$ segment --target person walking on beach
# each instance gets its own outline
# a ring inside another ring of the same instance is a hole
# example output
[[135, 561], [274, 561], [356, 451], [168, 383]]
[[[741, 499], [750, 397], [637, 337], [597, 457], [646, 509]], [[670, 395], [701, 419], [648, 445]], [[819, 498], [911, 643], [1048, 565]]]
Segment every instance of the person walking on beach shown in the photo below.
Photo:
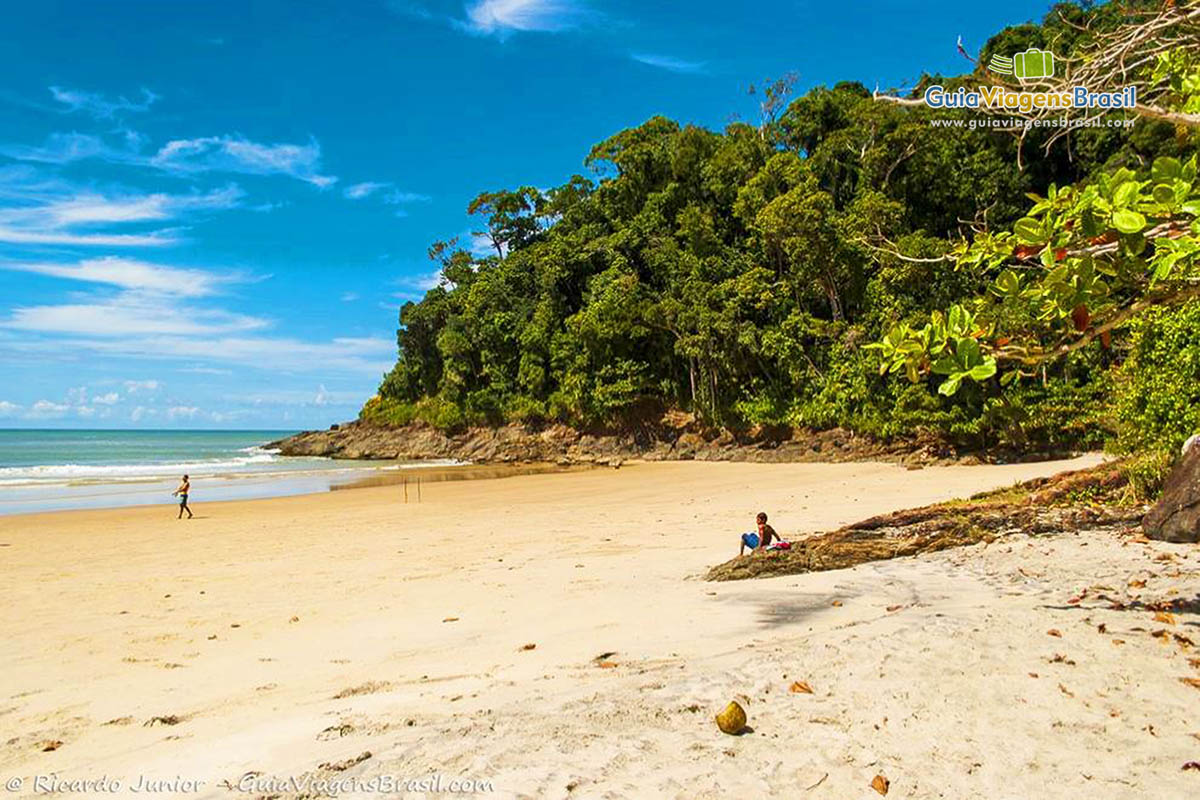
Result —
[[178, 519], [182, 519], [183, 513], [186, 511], [190, 520], [194, 515], [188, 506], [188, 496], [190, 489], [190, 483], [189, 476], [185, 474], [182, 478], [181, 484], [172, 494], [179, 497], [180, 502]]
[[774, 541], [782, 541], [775, 530], [767, 523], [768, 517], [765, 512], [759, 512], [756, 517], [757, 533], [746, 533], [742, 535], [739, 556], [744, 555], [747, 548], [752, 552], [757, 549], [766, 549]]

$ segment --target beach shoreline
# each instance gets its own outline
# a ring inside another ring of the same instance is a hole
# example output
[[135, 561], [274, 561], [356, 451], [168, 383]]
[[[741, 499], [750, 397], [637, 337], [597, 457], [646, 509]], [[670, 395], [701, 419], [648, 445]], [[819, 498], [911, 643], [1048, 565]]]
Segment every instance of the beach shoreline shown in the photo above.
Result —
[[[1175, 646], [1126, 629], [1155, 627], [1151, 617], [1068, 605], [1085, 580], [1138, 579], [1151, 591], [1197, 594], [1194, 547], [1126, 544], [1106, 535], [1024, 538], [831, 572], [717, 585], [698, 579], [706, 568], [728, 558], [760, 509], [787, 538], [834, 528], [874, 514], [966, 495], [1098, 461], [1088, 456], [1070, 462], [909, 470], [889, 464], [753, 464], [676, 462], [426, 485], [420, 502], [404, 503], [397, 485], [285, 498], [195, 504], [196, 520], [176, 521], [170, 509], [150, 507], [0, 517], [0, 620], [7, 634], [0, 717], [10, 735], [0, 748], [0, 777], [139, 777], [203, 781], [189, 796], [234, 797], [244, 775], [370, 779], [385, 776], [488, 779], [499, 797], [598, 796], [607, 791], [653, 797], [791, 796], [811, 784], [813, 797], [862, 796], [874, 774], [886, 772], [898, 796], [1016, 796], [1038, 783], [1041, 797], [1183, 788], [1194, 776], [1179, 771], [1183, 754], [1196, 752], [1185, 710], [1197, 691], [1178, 680], [1191, 672]], [[716, 731], [711, 714], [743, 696], [754, 733], [731, 738]], [[1127, 755], [1123, 777], [1088, 749]], [[1004, 730], [1032, 738], [1005, 753]], [[812, 684], [812, 696], [787, 691], [794, 679]], [[1187, 635], [1194, 614], [1166, 627]], [[1107, 614], [1111, 636], [1094, 632]]]
[[[192, 478], [192, 503], [252, 502], [278, 498], [316, 495], [368, 488], [397, 487], [402, 494], [405, 486], [411, 486], [413, 503], [419, 501], [419, 488], [425, 484], [469, 480], [488, 480], [536, 474], [575, 472], [601, 468], [601, 465], [576, 464], [565, 466], [550, 463], [500, 464], [454, 464], [432, 460], [428, 462], [377, 462], [368, 466], [346, 466], [311, 472], [284, 472], [273, 474], [207, 475]], [[57, 484], [38, 487], [37, 494], [26, 492], [31, 497], [16, 499], [0, 491], [0, 517], [122, 509], [173, 508], [178, 502], [169, 492], [178, 485], [178, 478], [147, 478], [114, 484], [100, 480], [67, 485]], [[20, 509], [22, 503], [38, 506], [29, 510]], [[90, 496], [86, 492], [89, 488], [96, 493]]]

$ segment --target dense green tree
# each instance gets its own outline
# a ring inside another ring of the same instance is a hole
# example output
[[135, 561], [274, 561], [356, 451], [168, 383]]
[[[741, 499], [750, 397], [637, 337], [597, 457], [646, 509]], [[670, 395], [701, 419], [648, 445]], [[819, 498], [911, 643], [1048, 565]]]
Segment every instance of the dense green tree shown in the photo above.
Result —
[[[966, 111], [934, 112], [911, 101], [884, 103], [857, 82], [815, 88], [792, 101], [786, 78], [756, 92], [763, 105], [759, 127], [737, 122], [717, 132], [656, 117], [596, 144], [584, 160], [591, 174], [542, 191], [531, 186], [481, 193], [468, 207], [495, 253], [477, 257], [449, 241], [430, 248], [442, 283], [400, 311], [399, 360], [364, 411], [364, 418], [395, 423], [421, 418], [443, 425], [515, 419], [610, 427], [670, 408], [690, 410], [712, 423], [732, 426], [767, 423], [846, 427], [886, 437], [928, 430], [971, 444], [1094, 444], [1115, 421], [1092, 411], [1122, 366], [1129, 346], [1119, 326], [1057, 359], [1033, 362], [1022, 357], [1063, 345], [1062, 330], [1082, 304], [1095, 316], [1135, 302], [1146, 280], [1101, 275], [1094, 258], [1047, 262], [1045, 253], [1089, 247], [1079, 239], [1134, 225], [1115, 211], [1139, 214], [1146, 228], [1186, 216], [1191, 190], [1178, 189], [1169, 212], [1162, 184], [1190, 183], [1195, 141], [1161, 114], [1140, 119], [1132, 128], [1089, 128], [1064, 137], [1040, 128], [1021, 132], [930, 124], [933, 119], [966, 121]], [[1129, 23], [1129, 7], [1060, 5], [1041, 24], [1010, 27], [986, 43], [972, 75], [923, 78], [916, 91], [935, 81], [950, 88], [980, 83], [986, 56], [1034, 46], [1053, 46], [1063, 58]], [[1153, 99], [1164, 107], [1186, 109], [1195, 69], [1186, 53], [1160, 70]], [[1136, 365], [1160, 364], [1163, 352], [1146, 343], [1154, 331], [1138, 328]], [[1125, 405], [1163, 416], [1134, 391]], [[1145, 259], [1123, 238], [1127, 260]], [[1183, 269], [1192, 263], [1190, 250], [1171, 263]], [[1028, 379], [1001, 385], [1008, 373]]]

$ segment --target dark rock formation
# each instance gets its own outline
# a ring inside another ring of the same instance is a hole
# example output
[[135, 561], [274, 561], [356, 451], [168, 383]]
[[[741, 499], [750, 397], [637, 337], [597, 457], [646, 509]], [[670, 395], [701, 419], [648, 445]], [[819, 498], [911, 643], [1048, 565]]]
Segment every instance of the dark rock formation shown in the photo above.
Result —
[[[785, 575], [846, 568], [873, 561], [911, 556], [993, 540], [1013, 534], [1043, 535], [1088, 529], [1097, 530], [1135, 531], [1145, 507], [1125, 507], [1116, 503], [1127, 484], [1119, 464], [1110, 463], [1084, 470], [1063, 473], [976, 496], [970, 503], [954, 501], [873, 517], [831, 532], [820, 533], [793, 540], [791, 550], [760, 552], [735, 558], [710, 569], [705, 579], [719, 581]], [[1072, 499], [1082, 491], [1094, 500], [1085, 506]]]
[[821, 431], [751, 429], [741, 432], [705, 429], [687, 414], [673, 418], [669, 415], [657, 424], [627, 431], [587, 433], [560, 424], [537, 428], [519, 424], [470, 428], [452, 435], [421, 423], [391, 428], [351, 421], [329, 430], [301, 433], [269, 445], [290, 456], [320, 456], [344, 459], [391, 459], [410, 460], [451, 459], [480, 463], [542, 462], [562, 464], [617, 464], [630, 459], [774, 462], [836, 462], [874, 460], [898, 462], [915, 466], [956, 461], [960, 456], [950, 447], [934, 440], [884, 443], [840, 429]]
[[1194, 445], [1187, 449], [1168, 477], [1160, 500], [1143, 519], [1143, 528], [1147, 537], [1168, 542], [1200, 543], [1200, 446]]

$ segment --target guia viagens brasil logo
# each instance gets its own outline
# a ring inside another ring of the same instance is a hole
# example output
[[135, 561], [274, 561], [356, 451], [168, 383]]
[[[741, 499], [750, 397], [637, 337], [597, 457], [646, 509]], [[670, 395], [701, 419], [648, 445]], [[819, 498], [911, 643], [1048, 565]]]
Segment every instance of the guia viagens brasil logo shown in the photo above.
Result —
[[1052, 77], [1054, 73], [1054, 56], [1052, 52], [1035, 49], [1030, 49], [1008, 57], [996, 54], [991, 57], [988, 66], [989, 71], [994, 73], [1013, 76], [1021, 80]]
[[[1136, 86], [1130, 86], [1117, 91], [1093, 92], [1082, 86], [1042, 91], [1014, 90], [1004, 86], [979, 87], [973, 91], [963, 87], [948, 92], [942, 85], [932, 85], [925, 90], [924, 101], [928, 107], [942, 109], [1009, 109], [1022, 112], [1044, 109], [1127, 109], [1136, 106]], [[1054, 54], [1048, 51], [1033, 48], [1008, 56], [993, 54], [988, 63], [988, 70], [994, 74], [1014, 77], [1020, 82], [1052, 78], [1055, 72], [1056, 62]]]

